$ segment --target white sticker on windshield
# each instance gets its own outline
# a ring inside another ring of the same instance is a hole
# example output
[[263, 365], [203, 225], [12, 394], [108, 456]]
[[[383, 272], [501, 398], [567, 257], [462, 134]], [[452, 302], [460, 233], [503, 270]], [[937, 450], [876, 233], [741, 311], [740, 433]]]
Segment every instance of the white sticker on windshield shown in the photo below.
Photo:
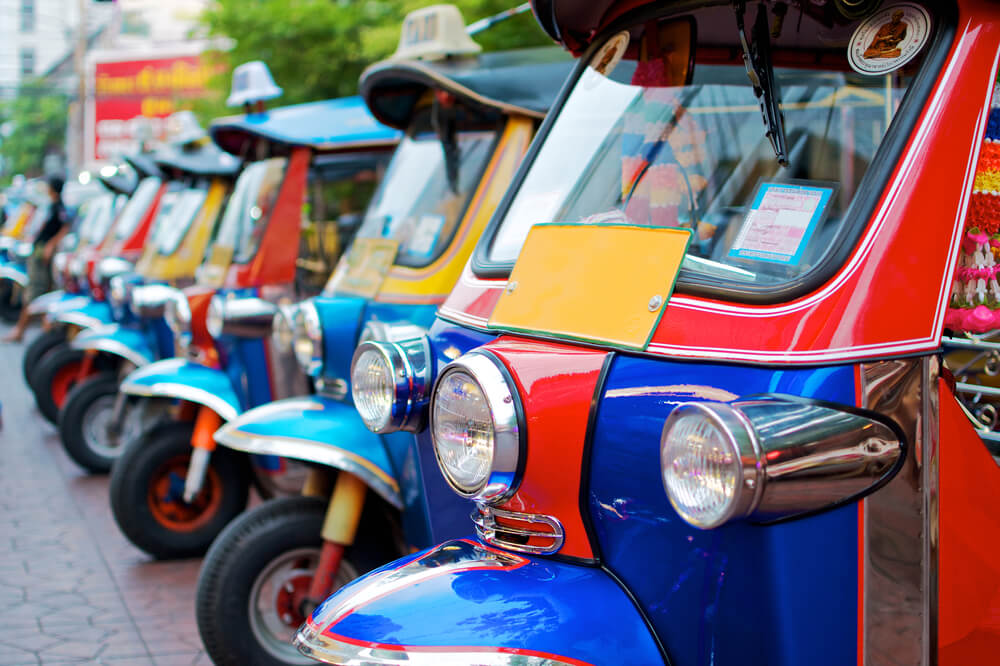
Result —
[[861, 75], [882, 75], [899, 69], [916, 56], [926, 43], [930, 34], [930, 16], [924, 8], [914, 3], [899, 3], [882, 9], [864, 20], [857, 28], [848, 47], [848, 56], [851, 67]]
[[834, 187], [827, 187], [789, 183], [761, 183], [752, 202], [751, 208], [729, 253], [729, 257], [766, 261], [796, 266], [801, 260], [810, 239], [823, 216], [834, 191]]
[[406, 253], [414, 258], [427, 259], [432, 257], [436, 248], [440, 234], [445, 222], [445, 217], [441, 215], [422, 215], [418, 222], [412, 236], [406, 246]]

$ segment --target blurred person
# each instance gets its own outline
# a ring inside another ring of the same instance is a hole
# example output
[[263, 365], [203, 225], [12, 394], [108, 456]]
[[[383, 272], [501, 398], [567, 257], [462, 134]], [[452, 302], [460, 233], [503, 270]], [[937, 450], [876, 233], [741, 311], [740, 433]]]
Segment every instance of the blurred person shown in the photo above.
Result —
[[37, 297], [52, 290], [51, 262], [60, 241], [70, 229], [70, 221], [61, 197], [65, 180], [55, 174], [46, 178], [46, 184], [51, 202], [48, 216], [33, 242], [33, 251], [28, 260], [27, 272], [29, 280], [22, 299], [23, 305], [18, 321], [8, 335], [3, 338], [3, 342], [20, 342], [23, 338], [29, 319], [27, 304]]

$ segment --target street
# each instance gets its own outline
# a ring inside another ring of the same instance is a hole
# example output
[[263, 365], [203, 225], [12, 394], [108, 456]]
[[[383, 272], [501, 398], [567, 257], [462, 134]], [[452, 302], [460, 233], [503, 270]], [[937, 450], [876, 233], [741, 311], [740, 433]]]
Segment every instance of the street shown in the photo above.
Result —
[[[194, 617], [194, 589], [200, 561], [156, 562], [122, 538], [108, 508], [108, 476], [88, 476], [63, 453], [56, 430], [40, 416], [21, 375], [22, 345], [0, 343], [0, 400], [3, 422], [0, 432], [0, 664], [129, 664], [186, 665], [211, 663], [201, 648]], [[10, 329], [0, 324], [0, 336]]]

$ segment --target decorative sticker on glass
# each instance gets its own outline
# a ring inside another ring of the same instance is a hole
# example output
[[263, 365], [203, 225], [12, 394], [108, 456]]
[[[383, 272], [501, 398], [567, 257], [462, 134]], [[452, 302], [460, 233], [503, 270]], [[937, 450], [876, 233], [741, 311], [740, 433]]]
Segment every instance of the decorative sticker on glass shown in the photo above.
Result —
[[794, 182], [764, 182], [758, 187], [747, 215], [729, 253], [730, 257], [779, 263], [789, 265], [798, 265], [812, 235], [822, 219], [835, 189], [833, 185], [802, 184]]
[[882, 9], [864, 20], [857, 28], [848, 47], [848, 56], [851, 67], [860, 74], [878, 76], [894, 71], [902, 67], [919, 53], [929, 39], [931, 23], [928, 12], [922, 7], [913, 3], [899, 3]]
[[356, 238], [349, 251], [342, 257], [324, 290], [325, 294], [349, 294], [371, 299], [376, 296], [395, 259], [399, 246], [398, 242], [392, 239], [376, 238]]
[[445, 215], [422, 215], [417, 223], [412, 236], [406, 246], [407, 252], [410, 256], [422, 260], [426, 260], [432, 257], [437, 246], [439, 237], [446, 220]]

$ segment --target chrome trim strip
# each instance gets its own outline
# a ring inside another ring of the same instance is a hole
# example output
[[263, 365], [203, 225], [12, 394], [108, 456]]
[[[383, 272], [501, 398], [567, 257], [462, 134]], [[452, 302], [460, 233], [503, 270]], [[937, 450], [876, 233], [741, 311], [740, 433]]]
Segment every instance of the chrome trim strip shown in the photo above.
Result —
[[41, 295], [32, 300], [27, 306], [29, 315], [34, 316], [45, 314], [52, 305], [61, 301], [65, 292], [62, 290], [56, 290]]
[[886, 486], [866, 498], [863, 504], [863, 540], [859, 546], [863, 563], [862, 636], [863, 663], [908, 666], [932, 666], [937, 663], [936, 617], [937, 551], [937, 400], [938, 362], [934, 356], [867, 363], [861, 365], [862, 407], [879, 412], [892, 419], [900, 426], [911, 447], [902, 468]]
[[61, 312], [54, 316], [49, 318], [56, 322], [77, 326], [84, 329], [94, 329], [106, 325], [102, 320], [84, 314], [78, 311], [70, 311], [66, 312]]
[[238, 410], [224, 400], [209, 392], [189, 385], [173, 382], [159, 382], [149, 385], [125, 381], [121, 385], [120, 390], [124, 393], [144, 397], [157, 397], [174, 398], [202, 404], [213, 410], [225, 421], [232, 421], [239, 416]]
[[85, 350], [93, 350], [107, 353], [121, 357], [138, 367], [142, 367], [151, 363], [153, 359], [147, 357], [141, 354], [132, 348], [118, 341], [105, 337], [98, 338], [92, 337], [88, 337], [82, 340], [77, 336], [70, 342], [71, 348]]
[[396, 508], [402, 510], [404, 506], [398, 485], [396, 481], [362, 457], [328, 443], [284, 436], [265, 436], [250, 434], [240, 430], [233, 423], [233, 427], [221, 427], [215, 434], [215, 440], [224, 446], [251, 454], [266, 455], [274, 455], [321, 464], [349, 472], [361, 478], [384, 499]]
[[23, 287], [27, 286], [28, 282], [28, 278], [26, 274], [19, 270], [14, 269], [2, 264], [0, 267], [0, 279], [8, 279], [18, 284]]
[[[507, 511], [478, 502], [471, 515], [478, 537], [486, 542], [507, 549], [532, 554], [552, 554], [559, 551], [564, 542], [565, 534], [560, 521], [555, 517], [539, 514], [531, 514]], [[507, 534], [518, 536], [552, 539], [553, 543], [548, 546], [522, 544], [502, 538], [499, 534]], [[543, 531], [505, 525], [496, 523], [497, 516], [498, 518], [548, 526], [550, 531]]]

